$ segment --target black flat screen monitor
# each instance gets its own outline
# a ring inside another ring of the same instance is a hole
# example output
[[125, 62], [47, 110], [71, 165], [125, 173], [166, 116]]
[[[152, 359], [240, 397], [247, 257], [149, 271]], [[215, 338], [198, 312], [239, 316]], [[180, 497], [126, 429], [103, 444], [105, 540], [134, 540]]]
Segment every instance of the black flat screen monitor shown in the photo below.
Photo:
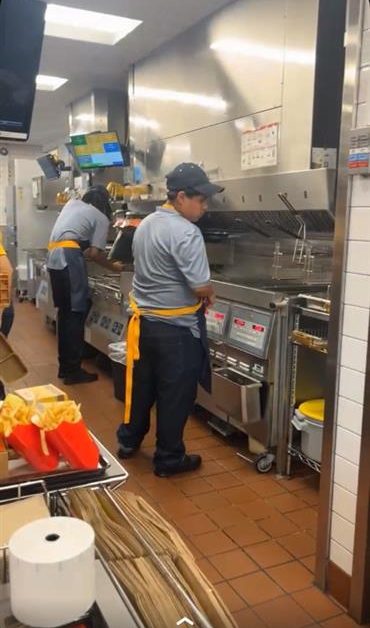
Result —
[[40, 0], [0, 0], [0, 138], [11, 140], [26, 141], [29, 137], [36, 87], [36, 77], [38, 73], [44, 32], [44, 16], [47, 4]]
[[71, 141], [75, 158], [77, 162], [78, 166], [81, 171], [89, 171], [101, 168], [114, 167], [121, 167], [125, 165], [121, 147], [117, 133], [113, 131], [111, 132], [104, 132], [98, 133], [82, 134], [71, 136]]
[[60, 173], [55, 163], [54, 159], [51, 155], [47, 155], [36, 159], [45, 176], [47, 180], [57, 179], [60, 177]]

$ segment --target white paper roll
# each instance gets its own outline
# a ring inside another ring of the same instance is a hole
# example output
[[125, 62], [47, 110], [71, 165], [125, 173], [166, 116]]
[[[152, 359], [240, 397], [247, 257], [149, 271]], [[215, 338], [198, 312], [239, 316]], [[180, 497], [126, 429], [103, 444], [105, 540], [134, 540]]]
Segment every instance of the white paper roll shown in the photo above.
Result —
[[95, 537], [93, 528], [87, 523], [76, 518], [62, 517], [54, 517], [35, 521], [19, 529], [11, 538], [9, 544], [10, 589], [12, 613], [18, 621], [31, 627], [44, 628], [54, 628], [77, 620], [91, 608], [95, 600], [95, 557], [94, 553]]

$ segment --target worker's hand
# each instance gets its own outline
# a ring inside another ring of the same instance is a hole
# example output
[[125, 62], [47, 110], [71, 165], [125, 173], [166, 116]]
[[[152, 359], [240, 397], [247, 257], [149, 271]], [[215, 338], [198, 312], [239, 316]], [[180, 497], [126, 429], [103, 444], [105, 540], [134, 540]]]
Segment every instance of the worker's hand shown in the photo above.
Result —
[[203, 301], [204, 304], [206, 308], [207, 308], [211, 306], [215, 303], [215, 295], [213, 294], [209, 296], [204, 298]]
[[123, 272], [124, 268], [124, 264], [122, 262], [118, 261], [114, 261], [113, 263], [112, 261], [112, 270], [116, 271], [117, 272]]
[[86, 260], [90, 259], [91, 249], [89, 248], [87, 248], [83, 253], [84, 256]]

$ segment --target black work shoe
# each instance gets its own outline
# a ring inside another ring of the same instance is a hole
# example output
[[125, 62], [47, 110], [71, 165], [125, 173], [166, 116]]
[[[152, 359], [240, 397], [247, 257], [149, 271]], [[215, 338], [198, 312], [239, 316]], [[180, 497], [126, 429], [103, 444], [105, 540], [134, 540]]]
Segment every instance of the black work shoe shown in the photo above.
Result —
[[122, 459], [126, 459], [130, 458], [138, 451], [139, 447], [126, 447], [120, 444], [119, 447], [117, 454], [118, 458]]
[[68, 377], [68, 375], [62, 371], [60, 369], [58, 372], [58, 378], [61, 379], [66, 379], [64, 378]]
[[90, 383], [94, 382], [98, 379], [98, 375], [90, 373], [82, 369], [81, 370], [68, 376], [64, 378], [64, 384], [67, 385], [81, 384], [86, 383]]
[[182, 461], [175, 466], [167, 467], [162, 466], [158, 465], [154, 467], [154, 474], [160, 477], [170, 477], [177, 474], [189, 472], [197, 470], [201, 466], [202, 460], [200, 455], [193, 454], [191, 455], [185, 455]]

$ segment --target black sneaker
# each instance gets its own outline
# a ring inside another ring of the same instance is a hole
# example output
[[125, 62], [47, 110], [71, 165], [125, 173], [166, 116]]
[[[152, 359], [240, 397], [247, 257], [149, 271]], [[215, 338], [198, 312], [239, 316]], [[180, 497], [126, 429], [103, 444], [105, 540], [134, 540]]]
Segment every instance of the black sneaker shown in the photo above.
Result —
[[122, 459], [126, 459], [130, 458], [138, 451], [139, 447], [126, 447], [120, 444], [119, 447], [117, 454], [118, 458]]
[[175, 466], [171, 467], [166, 467], [158, 465], [154, 467], [154, 474], [160, 477], [164, 478], [170, 477], [177, 474], [189, 472], [197, 470], [202, 464], [202, 459], [200, 455], [193, 454], [191, 455], [185, 455], [182, 461]]
[[90, 383], [94, 382], [98, 379], [98, 375], [96, 374], [89, 373], [83, 369], [64, 378], [64, 384], [67, 385], [81, 384], [86, 383]]

